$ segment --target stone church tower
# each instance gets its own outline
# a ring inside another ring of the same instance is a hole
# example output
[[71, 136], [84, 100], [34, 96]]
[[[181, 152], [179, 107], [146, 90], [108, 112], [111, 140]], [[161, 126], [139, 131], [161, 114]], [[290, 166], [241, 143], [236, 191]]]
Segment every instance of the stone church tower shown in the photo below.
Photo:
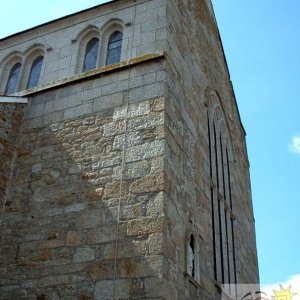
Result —
[[235, 299], [235, 289], [223, 284], [258, 283], [258, 273], [255, 234], [245, 134], [240, 118], [211, 2], [207, 0], [115, 0], [10, 36], [0, 41], [0, 201], [0, 299], [63, 299], [94, 300], [123, 299], [181, 300], [190, 299], [221, 299]]

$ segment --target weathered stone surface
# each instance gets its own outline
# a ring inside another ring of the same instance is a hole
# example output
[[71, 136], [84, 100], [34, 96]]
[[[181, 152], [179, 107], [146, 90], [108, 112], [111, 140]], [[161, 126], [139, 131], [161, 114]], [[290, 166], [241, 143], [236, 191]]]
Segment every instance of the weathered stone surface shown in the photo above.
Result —
[[164, 150], [164, 145], [165, 145], [163, 140], [159, 140], [161, 141], [155, 141], [151, 143], [141, 144], [143, 145], [135, 146], [131, 147], [126, 150], [126, 155], [125, 160], [126, 162], [130, 162], [140, 160], [151, 158], [162, 155]]
[[159, 192], [154, 198], [149, 200], [145, 206], [146, 214], [148, 216], [157, 216], [157, 217], [165, 215], [164, 214], [164, 199], [163, 192]]
[[147, 241], [149, 254], [159, 254], [163, 252], [164, 252], [163, 244], [164, 238], [163, 233], [153, 233], [148, 236], [148, 240]]
[[125, 182], [122, 183], [122, 188], [120, 188], [121, 183], [119, 182], [121, 181], [115, 181], [117, 182], [112, 182], [107, 184], [105, 187], [104, 199], [105, 198], [117, 198], [120, 196], [120, 192], [122, 192], [122, 195], [126, 195], [128, 192], [128, 188], [129, 190], [128, 184]]
[[100, 227], [100, 226], [104, 224], [104, 214], [103, 210], [90, 210], [86, 212], [82, 214], [81, 214], [76, 223], [76, 225], [79, 230], [83, 229]]
[[98, 188], [92, 187], [91, 189], [87, 191], [86, 196], [88, 200], [98, 200], [102, 199], [102, 198], [104, 194], [104, 187], [100, 187]]
[[128, 223], [127, 229], [127, 233], [129, 236], [134, 235], [144, 235], [156, 232], [161, 232], [163, 229], [163, 219], [142, 218], [140, 219], [130, 220]]
[[[134, 238], [128, 238], [121, 240], [119, 240], [118, 247], [118, 257], [124, 258], [131, 257], [140, 257], [147, 254], [148, 252], [148, 240], [141, 239], [133, 237]], [[106, 259], [113, 259], [115, 258], [116, 248], [116, 244], [114, 243], [110, 243], [105, 245], [103, 252], [103, 258]]]
[[94, 262], [89, 265], [87, 270], [87, 274], [90, 278], [94, 280], [97, 279], [101, 279], [112, 278], [113, 274], [113, 270], [114, 264], [113, 260], [109, 262]]
[[[92, 158], [92, 169], [95, 170], [101, 169], [113, 166], [118, 165], [121, 163], [121, 156], [118, 154], [109, 154], [111, 155], [99, 157], [95, 156], [96, 157]], [[97, 156], [97, 153], [95, 153], [96, 154]]]
[[[94, 294], [94, 298], [96, 299], [103, 300], [108, 300], [112, 298], [114, 293], [114, 289], [113, 282], [110, 280], [111, 281], [105, 280], [96, 283]], [[116, 296], [118, 299], [122, 299], [126, 298], [130, 291], [130, 288], [128, 280], [122, 280], [118, 279], [115, 286], [116, 290]]]
[[144, 115], [148, 115], [150, 112], [150, 105], [149, 101], [145, 101], [145, 102], [138, 103], [130, 105], [127, 111], [127, 106], [118, 108], [117, 107], [114, 111], [113, 118], [114, 120], [127, 118], [131, 118]]
[[93, 112], [96, 112], [101, 111], [123, 105], [123, 93], [115, 93], [114, 95], [112, 91], [112, 95], [104, 96], [94, 100], [93, 107]]
[[123, 133], [125, 129], [125, 125], [124, 121], [120, 121], [116, 122], [113, 122], [103, 126], [103, 134], [105, 137], [110, 136], [115, 136], [115, 135]]
[[32, 168], [32, 173], [38, 173], [42, 171], [42, 166], [39, 162], [39, 164], [33, 165]]
[[130, 192], [135, 194], [151, 192], [160, 191], [164, 189], [164, 175], [165, 174], [162, 173], [158, 174], [144, 177], [133, 182], [131, 186], [130, 187]]
[[[144, 134], [140, 131], [133, 131], [131, 132], [127, 132], [126, 137], [126, 147], [129, 147], [134, 146], [138, 144], [142, 144], [144, 140]], [[113, 149], [116, 150], [123, 150], [124, 140], [125, 135], [123, 134], [124, 135], [119, 135], [115, 136], [113, 145]]]
[[162, 256], [158, 256], [152, 255], [154, 256], [145, 256], [141, 258], [130, 258], [124, 259], [119, 262], [119, 266], [121, 278], [134, 278], [152, 276], [157, 276], [162, 273], [163, 264], [163, 260]]
[[124, 168], [122, 166], [114, 169], [114, 179], [119, 180], [120, 180], [122, 174], [124, 179], [130, 179], [139, 178], [147, 175], [150, 171], [150, 163], [147, 161], [137, 161], [139, 162], [130, 163], [125, 165]]
[[70, 231], [67, 233], [66, 240], [66, 245], [69, 246], [76, 246], [80, 244], [81, 243], [81, 239], [79, 233], [78, 233], [75, 231]]
[[153, 128], [159, 125], [163, 125], [164, 123], [164, 113], [162, 112], [154, 112], [144, 117], [140, 117], [131, 119], [128, 121], [128, 129], [129, 131], [134, 130], [143, 130], [149, 128]]
[[162, 97], [151, 101], [151, 111], [160, 112], [158, 111], [163, 111], [165, 106], [165, 99]]
[[86, 204], [84, 203], [77, 203], [66, 207], [65, 210], [66, 213], [70, 213], [77, 212], [85, 210], [86, 206]]
[[74, 262], [82, 262], [91, 261], [95, 259], [95, 254], [93, 249], [88, 247], [85, 247], [81, 248], [77, 248], [73, 258]]
[[[3, 103], [2, 104], [0, 100], [0, 197], [2, 205], [4, 205], [3, 201], [7, 201], [7, 190], [9, 183], [12, 179], [11, 177], [18, 149], [17, 144], [20, 138], [21, 128], [22, 123], [23, 119], [23, 113], [25, 106], [24, 104]], [[39, 172], [40, 167], [37, 167], [37, 172]], [[22, 153], [21, 149], [18, 150]]]
[[108, 224], [110, 225], [103, 226], [99, 228], [93, 229], [87, 232], [86, 240], [87, 244], [94, 244], [105, 243], [115, 241], [116, 237], [116, 230], [117, 228], [115, 224]]

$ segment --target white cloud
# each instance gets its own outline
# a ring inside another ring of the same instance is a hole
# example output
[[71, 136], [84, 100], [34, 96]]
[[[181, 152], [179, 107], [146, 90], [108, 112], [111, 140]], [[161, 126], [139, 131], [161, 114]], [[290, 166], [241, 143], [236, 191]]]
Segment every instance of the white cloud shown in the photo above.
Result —
[[294, 296], [290, 299], [293, 300], [300, 300], [300, 274], [296, 274], [296, 275], [291, 276], [284, 282], [282, 282], [274, 284], [269, 284], [265, 285], [261, 284], [261, 291], [265, 292], [268, 295], [274, 295], [274, 290], [278, 291], [282, 290], [280, 286], [282, 286], [282, 288], [287, 289], [290, 287], [291, 287], [290, 291], [291, 293], [295, 293], [298, 294]]
[[295, 136], [294, 138], [293, 136], [292, 142], [289, 146], [290, 151], [292, 151], [292, 152], [300, 154], [300, 136]]

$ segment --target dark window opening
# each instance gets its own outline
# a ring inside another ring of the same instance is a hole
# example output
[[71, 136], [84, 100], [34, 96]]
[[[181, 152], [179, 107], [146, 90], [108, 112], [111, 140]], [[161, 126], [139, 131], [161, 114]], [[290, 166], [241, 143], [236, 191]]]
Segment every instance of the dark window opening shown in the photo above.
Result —
[[215, 163], [216, 173], [217, 187], [219, 190], [219, 167], [218, 156], [217, 145], [217, 141], [216, 128], [214, 123], [213, 122], [214, 138], [214, 145]]
[[32, 65], [31, 69], [27, 86], [27, 88], [32, 88], [37, 86], [39, 82], [42, 66], [44, 57], [43, 56], [39, 56], [39, 57], [35, 59]]
[[230, 206], [231, 210], [233, 210], [232, 199], [231, 182], [230, 166], [229, 163], [229, 157], [227, 147], [226, 149], [226, 153], [227, 169], [227, 176], [228, 184], [229, 198]]
[[189, 243], [188, 248], [188, 272], [194, 279], [195, 277], [195, 243], [194, 236], [192, 235], [190, 235]]
[[97, 38], [92, 38], [87, 44], [85, 54], [83, 68], [83, 72], [85, 72], [96, 68], [97, 64], [97, 60], [99, 49], [99, 39]]
[[222, 138], [220, 135], [220, 141], [221, 155], [222, 171], [222, 175], [223, 191], [223, 196], [226, 202], [226, 192], [225, 175], [225, 169], [224, 156], [223, 147]]
[[[209, 118], [209, 112], [207, 112], [209, 159], [210, 168], [208, 173], [213, 184], [210, 188], [211, 196], [212, 239], [214, 271], [214, 278], [222, 283], [237, 283], [237, 273], [234, 228], [234, 217], [232, 213], [233, 207], [233, 199], [231, 181], [231, 175], [229, 155], [227, 146], [223, 136], [219, 132], [218, 134], [215, 121]], [[231, 293], [231, 289], [229, 286], [229, 293]]]
[[[219, 198], [217, 207], [218, 211], [218, 215], [219, 235], [219, 245], [221, 264], [221, 271], [222, 283], [224, 283], [224, 261], [223, 244], [223, 240], [222, 223], [221, 204]], [[216, 171], [217, 187], [218, 191], [220, 186], [219, 177], [219, 168], [218, 153], [217, 136], [215, 124], [213, 122], [214, 137], [215, 165]]]
[[5, 95], [9, 95], [15, 93], [17, 88], [17, 84], [18, 84], [21, 67], [21, 63], [16, 63], [12, 68], [10, 72], [10, 73], [7, 84], [6, 88]]
[[108, 65], [120, 62], [121, 55], [122, 41], [123, 37], [123, 33], [119, 31], [116, 31], [112, 33], [109, 38], [107, 50], [107, 54], [106, 65]]
[[230, 259], [229, 246], [229, 242], [228, 225], [228, 217], [227, 212], [224, 208], [225, 224], [225, 228], [226, 240], [226, 244], [227, 260], [227, 265], [228, 269], [227, 272], [228, 270], [227, 276], [228, 274], [228, 281], [229, 285], [231, 283], [230, 279], [231, 269]]
[[234, 222], [235, 221], [231, 220], [231, 229], [232, 239], [233, 255], [233, 260], [234, 276], [234, 283], [237, 283], [237, 278], [236, 261], [235, 245], [234, 228]]
[[[214, 277], [216, 281], [217, 279], [217, 261], [216, 254], [217, 256], [216, 249], [216, 244], [215, 219], [214, 213], [215, 209], [214, 204], [214, 194], [212, 186], [210, 190], [211, 192], [211, 203], [212, 221], [212, 225], [213, 245], [213, 252], [214, 272]], [[209, 150], [209, 155], [210, 173], [210, 177], [212, 181], [213, 176], [212, 157], [212, 152], [211, 131], [209, 117], [208, 113], [207, 112], [208, 128]]]

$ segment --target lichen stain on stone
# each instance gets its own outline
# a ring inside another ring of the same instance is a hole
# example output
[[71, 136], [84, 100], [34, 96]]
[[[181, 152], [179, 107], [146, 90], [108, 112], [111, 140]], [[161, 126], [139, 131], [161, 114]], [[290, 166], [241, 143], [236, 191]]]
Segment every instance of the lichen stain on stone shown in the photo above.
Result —
[[129, 277], [133, 277], [137, 270], [137, 266], [134, 262], [130, 260], [127, 260], [123, 262], [122, 267], [122, 272], [125, 276], [131, 278]]

